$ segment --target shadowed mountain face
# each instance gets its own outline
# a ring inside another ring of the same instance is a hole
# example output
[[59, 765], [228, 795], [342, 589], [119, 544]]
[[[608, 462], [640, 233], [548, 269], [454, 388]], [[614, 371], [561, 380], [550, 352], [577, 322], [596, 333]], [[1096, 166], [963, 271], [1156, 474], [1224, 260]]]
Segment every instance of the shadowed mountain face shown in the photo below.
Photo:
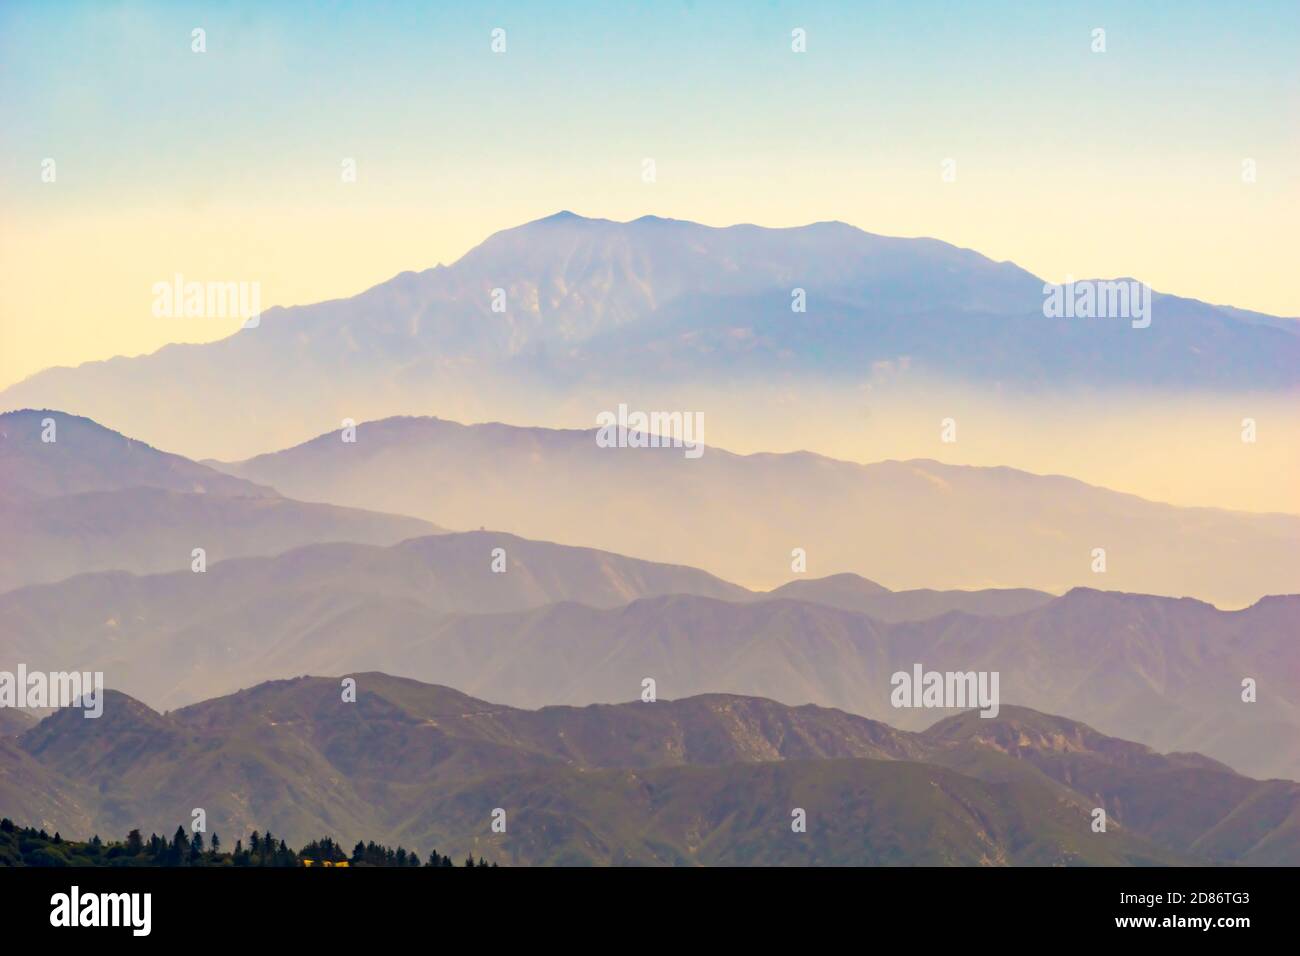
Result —
[[[18, 768], [33, 768], [47, 787], [25, 798], [26, 820], [79, 836], [87, 826], [114, 833], [135, 826], [166, 833], [196, 805], [206, 808], [210, 829], [225, 835], [266, 827], [296, 843], [327, 832], [345, 841], [379, 838], [512, 863], [933, 864], [1157, 864], [1206, 860], [1295, 863], [1300, 784], [1249, 780], [1196, 755], [1160, 755], [1061, 718], [1010, 707], [996, 721], [963, 714], [919, 735], [837, 711], [720, 694], [648, 703], [525, 711], [487, 703], [455, 691], [372, 673], [361, 673], [355, 702], [343, 701], [338, 679], [307, 678], [272, 683], [163, 715], [111, 691], [99, 721], [61, 711], [0, 749], [0, 785]], [[1173, 808], [1162, 821], [1126, 802], [1137, 794], [1147, 801], [1163, 794]], [[1234, 825], [1233, 816], [1243, 807], [1267, 807], [1250, 833]], [[493, 834], [490, 815], [497, 806], [507, 810], [507, 834]], [[1108, 809], [1107, 833], [1091, 832], [1091, 809]], [[807, 834], [791, 830], [793, 807], [806, 810]], [[9, 813], [20, 794], [2, 787], [0, 812]]]
[[182, 457], [162, 452], [85, 419], [51, 411], [22, 411], [0, 416], [0, 592], [27, 584], [56, 581], [81, 573], [113, 569], [147, 573], [191, 567], [193, 548], [204, 548], [206, 561], [256, 554], [275, 554], [309, 542], [343, 540], [385, 545], [439, 529], [420, 519], [286, 499], [270, 488], [232, 477]]
[[68, 835], [96, 833], [98, 823], [94, 801], [78, 778], [65, 776], [50, 769], [26, 752], [14, 737], [0, 736], [0, 816], [15, 820], [31, 820], [33, 826], [48, 828], [49, 832], [62, 832]]
[[[794, 548], [805, 551], [809, 575], [853, 572], [894, 588], [1032, 588], [1056, 592], [1083, 586], [1202, 598], [1224, 606], [1244, 606], [1266, 594], [1300, 592], [1300, 517], [1171, 507], [1057, 476], [1038, 476], [1010, 469], [952, 466], [926, 460], [858, 465], [806, 453], [737, 455], [711, 447], [699, 459], [687, 459], [680, 448], [600, 448], [594, 431], [518, 428], [496, 424], [468, 426], [433, 418], [401, 418], [362, 424], [349, 444], [336, 431], [290, 449], [227, 467], [230, 472], [302, 499], [416, 515], [447, 527], [493, 527], [529, 537], [595, 547], [650, 559], [694, 565], [750, 587], [770, 588], [790, 580]], [[1105, 573], [1097, 573], [1097, 548], [1105, 550]]]
[[[379, 620], [370, 634], [379, 664], [423, 679], [456, 683], [469, 691], [524, 706], [621, 700], [634, 697], [643, 677], [655, 677], [661, 695], [686, 695], [708, 691], [757, 694], [793, 704], [813, 701], [912, 728], [925, 727], [943, 713], [924, 709], [895, 710], [890, 701], [890, 677], [919, 663], [929, 670], [999, 672], [1001, 702], [1068, 712], [1101, 729], [1166, 750], [1199, 750], [1253, 775], [1300, 778], [1300, 673], [1293, 643], [1300, 598], [1270, 598], [1243, 612], [1222, 612], [1199, 602], [1079, 590], [1027, 613], [1005, 618], [978, 618], [955, 613], [927, 621], [886, 624], [855, 613], [787, 601], [742, 605], [685, 597], [644, 600], [613, 612], [565, 605], [512, 615], [474, 617], [426, 625], [422, 639], [409, 640], [407, 624]], [[1270, 690], [1255, 703], [1242, 702], [1242, 681], [1250, 677]], [[314, 635], [325, 645], [341, 646], [345, 629], [322, 628]]]
[[28, 712], [11, 708], [0, 708], [0, 737], [14, 736], [31, 727], [35, 720]]
[[[1025, 612], [978, 617], [956, 611], [920, 620], [886, 622], [857, 611], [753, 594], [702, 572], [485, 532], [417, 538], [389, 548], [341, 544], [309, 546], [274, 558], [224, 561], [205, 572], [138, 577], [108, 572], [0, 595], [0, 613], [8, 638], [0, 648], [0, 669], [103, 670], [108, 684], [160, 707], [188, 703], [262, 680], [302, 674], [380, 669], [445, 684], [515, 705], [614, 703], [640, 696], [643, 678], [653, 677], [661, 695], [677, 697], [718, 691], [830, 706], [918, 730], [945, 712], [892, 707], [890, 677], [919, 663], [931, 671], [998, 671], [1001, 702], [1069, 712], [1103, 731], [1167, 750], [1198, 750], [1252, 775], [1300, 777], [1300, 664], [1294, 650], [1300, 597], [1268, 598], [1245, 610], [1226, 613], [1201, 602], [1080, 589]], [[1258, 682], [1258, 702], [1242, 702], [1242, 680]], [[504, 551], [505, 573], [492, 571], [496, 549]], [[843, 581], [829, 589], [842, 598]]]
[[1222, 764], [1195, 753], [1157, 754], [1139, 745], [1106, 737], [1079, 723], [1020, 708], [1011, 708], [991, 722], [971, 712], [941, 721], [923, 735], [932, 743], [953, 748], [935, 759], [943, 765], [985, 779], [1018, 779], [1006, 766], [990, 759], [991, 751], [1013, 757], [1021, 773], [1026, 763], [1081, 797], [1084, 804], [1104, 807], [1109, 814], [1166, 847], [1176, 847], [1206, 858], [1270, 865], [1293, 865], [1300, 854], [1300, 783], [1276, 780], [1261, 783], [1228, 771]]
[[[814, 383], [838, 389], [836, 399], [851, 401], [885, 369], [922, 381], [963, 383], [973, 390], [1126, 387], [1218, 390], [1287, 389], [1300, 385], [1300, 333], [1284, 320], [1258, 321], [1238, 311], [1174, 297], [1156, 296], [1151, 327], [1134, 330], [1127, 319], [1046, 319], [1042, 281], [1018, 268], [936, 240], [879, 237], [835, 221], [779, 230], [745, 225], [720, 229], [650, 217], [622, 224], [565, 213], [496, 234], [450, 266], [403, 274], [352, 298], [266, 312], [259, 326], [207, 345], [170, 345], [151, 355], [48, 370], [0, 392], [0, 407], [51, 406], [96, 416], [153, 442], [192, 453], [240, 458], [335, 426], [346, 416], [358, 421], [429, 408], [460, 417], [572, 421], [575, 400], [589, 422], [593, 395], [607, 401], [612, 389], [674, 395], [681, 382], [712, 382], [755, 396], [776, 381], [790, 391]], [[806, 296], [806, 311], [791, 311], [797, 289]]]

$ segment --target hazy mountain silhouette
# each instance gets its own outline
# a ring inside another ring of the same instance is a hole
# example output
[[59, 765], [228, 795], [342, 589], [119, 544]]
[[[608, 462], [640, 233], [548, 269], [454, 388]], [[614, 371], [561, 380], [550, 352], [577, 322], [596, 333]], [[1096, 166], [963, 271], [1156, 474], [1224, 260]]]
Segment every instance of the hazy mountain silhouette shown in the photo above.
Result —
[[48, 409], [25, 409], [0, 414], [0, 494], [6, 502], [23, 502], [95, 492], [110, 492], [144, 487], [176, 492], [245, 497], [277, 497], [275, 490], [230, 476], [178, 455], [166, 453], [107, 428], [87, 418]]
[[766, 597], [783, 598], [860, 612], [878, 620], [891, 622], [932, 618], [955, 610], [979, 616], [1008, 616], [1042, 606], [1051, 600], [1055, 595], [1025, 588], [973, 590], [975, 591], [919, 589], [904, 591], [893, 591], [853, 573], [843, 573], [820, 578], [795, 580], [767, 592]]
[[[1198, 750], [1252, 775], [1300, 777], [1300, 672], [1292, 638], [1300, 618], [1300, 596], [1267, 598], [1242, 611], [1225, 612], [1199, 601], [1078, 589], [1026, 612], [979, 617], [955, 611], [927, 619], [888, 623], [859, 612], [747, 592], [702, 572], [484, 531], [413, 539], [388, 548], [346, 544], [310, 545], [273, 558], [238, 559], [213, 565], [204, 575], [185, 571], [153, 576], [101, 573], [0, 594], [8, 640], [0, 650], [0, 668], [103, 670], [110, 685], [159, 707], [185, 704], [262, 680], [299, 674], [377, 669], [463, 688], [468, 692], [519, 706], [615, 702], [639, 696], [644, 677], [654, 678], [663, 697], [718, 692], [765, 696], [789, 704], [820, 703], [918, 730], [943, 716], [943, 711], [893, 709], [890, 675], [919, 663], [932, 670], [999, 671], [1001, 702], [1068, 712], [1103, 731], [1167, 750]], [[1257, 703], [1243, 703], [1240, 684], [1249, 677], [1261, 687]], [[497, 548], [504, 550], [505, 574], [491, 570]]]
[[[386, 544], [439, 530], [437, 526], [416, 518], [289, 500], [270, 488], [238, 479], [177, 455], [165, 453], [85, 419], [53, 411], [26, 410], [0, 416], [0, 592], [26, 584], [55, 581], [85, 572], [118, 569], [144, 573], [191, 567], [193, 548], [204, 548], [207, 562], [246, 555], [275, 554], [306, 543], [336, 540]], [[53, 443], [41, 440], [46, 420], [54, 421]]]
[[[790, 580], [794, 548], [805, 550], [809, 575], [854, 572], [893, 588], [1034, 588], [1054, 592], [1085, 586], [1202, 598], [1226, 606], [1244, 606], [1266, 594], [1300, 592], [1300, 517], [1168, 506], [1058, 476], [1039, 476], [1011, 469], [944, 465], [934, 461], [889, 461], [862, 465], [805, 453], [737, 455], [711, 447], [699, 459], [687, 459], [680, 448], [605, 448], [596, 444], [596, 431], [520, 428], [498, 424], [467, 426], [434, 418], [397, 418], [358, 425], [355, 443], [344, 443], [337, 431], [282, 451], [223, 468], [301, 499], [415, 515], [451, 528], [488, 526], [528, 537], [584, 545], [655, 560], [693, 565], [751, 587], [770, 588]], [[1106, 573], [1093, 572], [1096, 547], [1106, 550]]]
[[[334, 427], [346, 416], [359, 421], [425, 409], [464, 418], [557, 420], [567, 396], [721, 380], [737, 391], [812, 383], [858, 387], [879, 367], [902, 368], [922, 380], [1053, 390], [1068, 386], [1200, 389], [1290, 389], [1300, 385], [1300, 331], [1284, 320], [1261, 321], [1247, 313], [1171, 296], [1157, 296], [1152, 326], [1135, 331], [1127, 319], [1047, 319], [1043, 313], [1043, 282], [1018, 267], [933, 239], [884, 238], [835, 221], [777, 230], [748, 225], [719, 228], [647, 216], [625, 224], [563, 213], [494, 234], [452, 265], [405, 273], [348, 299], [266, 311], [258, 326], [209, 345], [168, 345], [150, 355], [46, 370], [0, 392], [0, 408], [53, 406], [108, 421], [149, 441], [196, 455], [242, 457]], [[793, 290], [805, 290], [807, 312], [791, 312]]]

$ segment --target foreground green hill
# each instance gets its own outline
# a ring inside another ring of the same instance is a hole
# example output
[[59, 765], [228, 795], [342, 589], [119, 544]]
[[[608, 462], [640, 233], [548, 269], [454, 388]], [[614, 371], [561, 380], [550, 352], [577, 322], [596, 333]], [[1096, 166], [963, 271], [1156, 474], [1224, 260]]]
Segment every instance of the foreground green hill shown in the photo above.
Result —
[[[297, 843], [322, 834], [440, 848], [505, 864], [734, 864], [1135, 865], [1195, 862], [1296, 863], [1300, 783], [1250, 780], [1200, 755], [1162, 755], [1063, 718], [1007, 706], [996, 720], [963, 714], [916, 734], [837, 710], [728, 695], [530, 711], [483, 702], [452, 689], [374, 673], [356, 674], [357, 700], [345, 702], [337, 677], [276, 681], [162, 715], [117, 692], [108, 692], [102, 718], [86, 721], [78, 711], [62, 710], [0, 747], [0, 814], [74, 838], [139, 829], [165, 833], [201, 806], [212, 830], [241, 834], [263, 825]], [[1092, 812], [1107, 810], [1107, 832], [1092, 831]], [[791, 829], [797, 808], [807, 816], [806, 833]], [[492, 826], [503, 810], [504, 833]]]
[[[984, 783], [938, 767], [899, 761], [835, 759], [737, 764], [723, 767], [683, 766], [646, 770], [538, 771], [479, 781], [436, 796], [399, 830], [403, 841], [447, 845], [473, 832], [471, 852], [506, 864], [595, 865], [818, 865], [822, 866], [1163, 865], [1190, 862], [1186, 856], [1156, 847], [1136, 833], [1114, 826], [1105, 834], [1091, 833], [1087, 813], [1039, 785], [1019, 788]], [[491, 834], [481, 822], [483, 809], [504, 794], [515, 809], [508, 834]], [[807, 832], [792, 830], [794, 810], [806, 811]]]

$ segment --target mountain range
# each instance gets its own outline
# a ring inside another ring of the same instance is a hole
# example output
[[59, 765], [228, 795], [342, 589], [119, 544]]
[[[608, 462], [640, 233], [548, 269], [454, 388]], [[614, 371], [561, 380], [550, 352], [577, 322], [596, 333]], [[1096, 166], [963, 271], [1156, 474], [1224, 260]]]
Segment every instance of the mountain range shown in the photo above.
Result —
[[[261, 827], [296, 842], [328, 833], [347, 843], [367, 835], [510, 863], [1001, 865], [1232, 863], [1295, 863], [1300, 857], [1300, 783], [1250, 780], [1194, 753], [1165, 755], [1099, 734], [1081, 723], [1008, 707], [995, 721], [960, 714], [919, 735], [834, 710], [717, 694], [672, 701], [525, 711], [477, 700], [450, 689], [367, 672], [357, 676], [356, 702], [344, 702], [337, 678], [306, 678], [265, 684], [163, 715], [114, 692], [96, 722], [63, 710], [0, 747], [0, 804], [27, 806], [29, 822], [76, 837], [90, 830], [167, 832], [202, 806], [210, 829], [227, 837]], [[46, 790], [13, 793], [14, 765], [38, 777]], [[1091, 828], [1095, 806], [1109, 814], [1104, 834]], [[496, 808], [505, 810], [505, 833], [490, 829]], [[806, 813], [807, 833], [792, 829], [795, 808]]]
[[[1268, 594], [1300, 592], [1300, 517], [1166, 506], [1061, 477], [916, 460], [859, 465], [807, 453], [738, 455], [714, 448], [695, 460], [672, 448], [601, 448], [592, 431], [521, 428], [499, 424], [467, 426], [438, 419], [405, 418], [360, 424], [351, 443], [336, 431], [290, 449], [238, 463], [197, 462], [153, 448], [86, 419], [53, 411], [28, 410], [0, 415], [0, 520], [7, 533], [0, 545], [0, 591], [111, 568], [145, 574], [187, 568], [197, 547], [211, 563], [230, 557], [269, 556], [309, 543], [340, 541], [387, 545], [450, 527], [484, 527], [701, 569], [760, 591], [790, 585], [782, 596], [799, 596], [799, 575], [848, 581], [841, 604], [824, 582], [818, 602], [864, 611], [885, 620], [918, 616], [927, 590], [1001, 592], [993, 604], [1023, 610], [1071, 587], [1088, 586], [1174, 596], [1194, 595], [1226, 607], [1245, 606]], [[863, 576], [908, 596], [866, 598], [853, 582]], [[984, 613], [982, 598], [964, 602], [941, 597], [934, 607]], [[56, 442], [41, 441], [44, 421], [56, 424]]]
[[[426, 410], [467, 420], [586, 421], [614, 400], [668, 402], [648, 407], [714, 409], [726, 394], [740, 397], [727, 414], [767, 417], [764, 393], [831, 388], [838, 403], [860, 404], [863, 389], [900, 376], [924, 389], [944, 381], [978, 395], [1011, 389], [1046, 395], [1067, 387], [1102, 393], [1119, 389], [1225, 392], [1294, 391], [1300, 384], [1300, 324], [1173, 296], [1155, 295], [1151, 326], [1135, 330], [1126, 318], [1091, 320], [1044, 317], [1044, 282], [1018, 267], [933, 239], [884, 238], [836, 221], [775, 230], [746, 224], [721, 228], [648, 216], [626, 223], [562, 213], [494, 234], [451, 265], [400, 274], [349, 299], [267, 310], [258, 324], [212, 344], [167, 346], [149, 355], [49, 369], [0, 391], [0, 408], [56, 407], [104, 421], [155, 444], [194, 455], [239, 458], [297, 442], [340, 424]], [[803, 292], [807, 311], [792, 311], [797, 289]]]
[[[385, 548], [344, 543], [305, 546], [280, 555], [218, 562], [201, 575], [187, 570], [155, 575], [102, 572], [0, 594], [6, 640], [0, 647], [0, 669], [101, 670], [109, 685], [158, 707], [186, 704], [265, 680], [314, 673], [380, 670], [453, 686], [516, 706], [613, 702], [636, 698], [647, 676], [670, 698], [712, 692], [759, 695], [790, 704], [817, 703], [920, 730], [943, 712], [893, 709], [890, 675], [919, 663], [934, 671], [998, 671], [1002, 702], [1064, 711], [1104, 731], [1168, 750], [1198, 750], [1252, 775], [1300, 777], [1300, 665], [1295, 650], [1300, 596], [1269, 597], [1241, 611], [1222, 611], [1202, 601], [1079, 589], [1021, 610], [1022, 592], [927, 594], [914, 606], [919, 619], [888, 621], [845, 607], [846, 580], [811, 581], [773, 593], [752, 592], [698, 570], [485, 531], [432, 535]], [[862, 601], [882, 601], [899, 614], [910, 598], [858, 581]], [[1258, 685], [1258, 701], [1244, 703], [1242, 682], [1249, 677]], [[982, 603], [996, 611], [978, 617], [954, 606]], [[809, 603], [823, 593], [833, 604]]]
[[[509, 864], [1300, 865], [1300, 513], [1291, 475], [1300, 459], [1300, 321], [1154, 293], [1149, 320], [1048, 317], [1045, 282], [1022, 269], [937, 240], [885, 238], [833, 221], [792, 228], [712, 227], [650, 216], [622, 223], [562, 213], [495, 234], [451, 265], [401, 274], [352, 298], [272, 310], [224, 340], [45, 371], [0, 391], [0, 572], [0, 671], [102, 671], [108, 687], [103, 718], [0, 709], [0, 815], [74, 836], [172, 829], [200, 806], [224, 838], [268, 827], [293, 841], [373, 839]], [[897, 704], [894, 675], [920, 669], [996, 676], [997, 714]], [[627, 407], [692, 420], [699, 451], [604, 442], [592, 423]], [[344, 677], [358, 682], [355, 703], [339, 695]], [[497, 807], [510, 817], [505, 833], [489, 827]]]
[[439, 530], [434, 524], [415, 518], [291, 500], [264, 486], [237, 479], [177, 455], [162, 452], [83, 418], [49, 410], [27, 410], [0, 414], [0, 592], [26, 584], [55, 581], [85, 572], [115, 569], [144, 573], [191, 567], [194, 548], [203, 548], [206, 562], [247, 555], [274, 554], [307, 543], [339, 540], [386, 544]]
[[[596, 431], [523, 428], [499, 424], [465, 425], [434, 418], [397, 418], [359, 424], [351, 443], [337, 430], [283, 451], [216, 468], [304, 500], [413, 515], [452, 528], [490, 527], [528, 537], [589, 546], [654, 560], [693, 565], [750, 587], [769, 589], [791, 580], [794, 548], [805, 551], [807, 572], [818, 577], [850, 571], [896, 589], [1025, 587], [1053, 592], [1084, 586], [1198, 598], [1237, 608], [1268, 594], [1300, 592], [1300, 516], [1172, 507], [1056, 475], [1041, 476], [1012, 469], [946, 465], [932, 460], [887, 461], [863, 465], [806, 453], [736, 455], [712, 446], [694, 460], [675, 447], [600, 448]], [[1105, 550], [1105, 572], [1096, 572], [1096, 548]]]

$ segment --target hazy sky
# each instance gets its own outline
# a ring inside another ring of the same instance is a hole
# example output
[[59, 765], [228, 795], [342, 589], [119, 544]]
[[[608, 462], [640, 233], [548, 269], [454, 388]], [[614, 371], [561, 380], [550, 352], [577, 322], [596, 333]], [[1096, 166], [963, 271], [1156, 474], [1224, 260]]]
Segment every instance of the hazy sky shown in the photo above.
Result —
[[[880, 234], [936, 236], [1017, 263], [1046, 278], [1134, 275], [1163, 290], [1280, 314], [1300, 315], [1294, 231], [1300, 208], [1300, 3], [1269, 3], [578, 3], [532, 4], [6, 3], [0, 6], [0, 387], [46, 366], [149, 351], [166, 342], [221, 337], [233, 322], [154, 318], [152, 284], [172, 278], [261, 282], [264, 308], [350, 295], [397, 272], [452, 261], [491, 232], [562, 209], [625, 220], [649, 213], [720, 225], [743, 221], [775, 226], [838, 218]], [[791, 29], [807, 30], [807, 53], [791, 52]], [[506, 53], [491, 52], [491, 30], [506, 29]], [[193, 28], [206, 30], [206, 53], [191, 52]], [[1106, 53], [1091, 52], [1095, 27], [1106, 29]], [[341, 182], [344, 159], [356, 160], [357, 182]], [[657, 182], [642, 181], [643, 159], [656, 161]], [[943, 160], [956, 160], [956, 182], [941, 179]], [[55, 182], [42, 182], [43, 160], [55, 160]], [[1257, 182], [1242, 182], [1245, 159], [1256, 163]]]

